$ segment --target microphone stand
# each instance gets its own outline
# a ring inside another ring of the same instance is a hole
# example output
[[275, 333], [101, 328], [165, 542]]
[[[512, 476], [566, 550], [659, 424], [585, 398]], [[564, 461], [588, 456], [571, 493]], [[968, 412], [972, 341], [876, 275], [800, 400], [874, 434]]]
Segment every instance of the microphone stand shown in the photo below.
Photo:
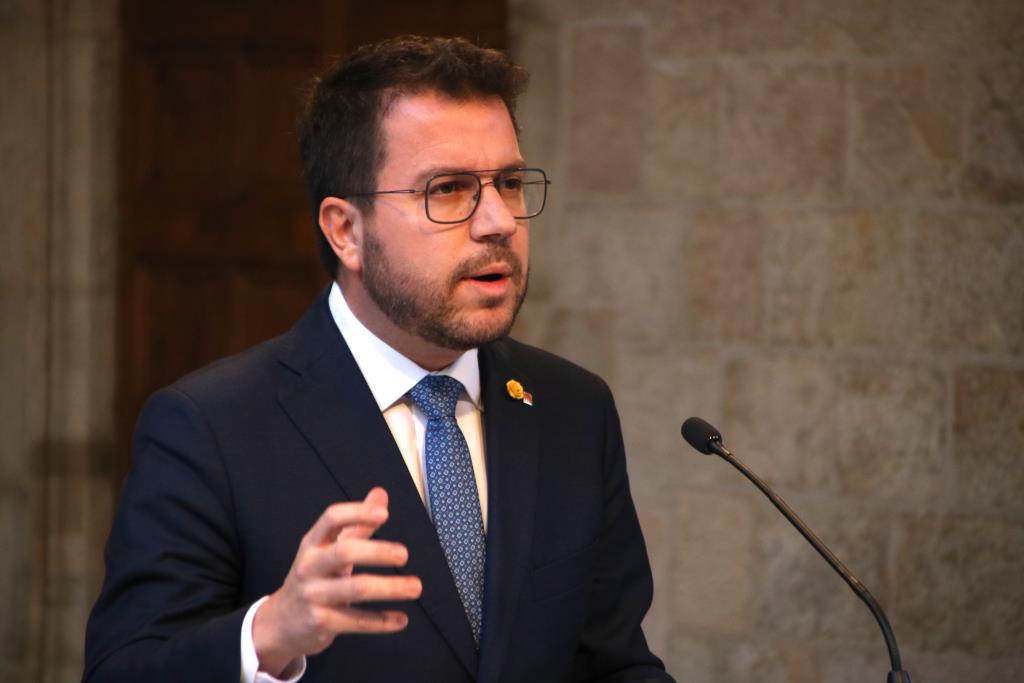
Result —
[[842, 578], [859, 598], [866, 604], [881, 629], [888, 651], [891, 667], [886, 683], [911, 683], [910, 674], [903, 669], [897, 643], [887, 617], [879, 604], [869, 591], [812, 531], [784, 501], [755, 474], [734, 456], [721, 442], [721, 437], [716, 435], [708, 439], [707, 448], [715, 453], [738, 470], [769, 498], [772, 503]]

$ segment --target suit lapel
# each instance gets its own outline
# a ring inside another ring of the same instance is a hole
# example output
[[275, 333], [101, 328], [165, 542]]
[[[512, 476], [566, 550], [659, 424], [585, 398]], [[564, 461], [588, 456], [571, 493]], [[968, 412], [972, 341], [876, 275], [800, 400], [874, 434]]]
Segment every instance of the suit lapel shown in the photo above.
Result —
[[508, 395], [505, 384], [510, 379], [517, 379], [529, 391], [531, 387], [530, 378], [510, 360], [506, 343], [499, 342], [481, 347], [480, 356], [488, 480], [488, 527], [483, 628], [479, 681], [498, 681], [507, 650], [517, 606], [527, 591], [526, 584], [533, 531], [539, 449], [537, 413], [543, 409], [543, 397], [539, 397], [535, 408]]
[[300, 375], [294, 385], [280, 391], [279, 403], [308, 441], [347, 499], [360, 500], [375, 486], [383, 486], [389, 493], [389, 520], [374, 537], [403, 542], [409, 550], [409, 562], [400, 573], [418, 575], [424, 583], [423, 596], [416, 602], [441, 633], [471, 675], [477, 672], [478, 657], [472, 634], [434, 528], [390, 431], [359, 369], [330, 316], [324, 295], [291, 332], [290, 346], [280, 361]]

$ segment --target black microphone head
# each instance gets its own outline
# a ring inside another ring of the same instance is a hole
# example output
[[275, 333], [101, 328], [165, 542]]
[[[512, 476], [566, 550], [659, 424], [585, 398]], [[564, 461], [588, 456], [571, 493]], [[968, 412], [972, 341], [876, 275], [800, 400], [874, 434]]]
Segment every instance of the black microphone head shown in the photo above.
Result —
[[710, 455], [716, 452], [712, 447], [712, 443], [722, 443], [722, 437], [719, 431], [706, 421], [698, 417], [690, 417], [684, 421], [681, 427], [681, 433], [684, 439], [695, 449], [702, 453]]

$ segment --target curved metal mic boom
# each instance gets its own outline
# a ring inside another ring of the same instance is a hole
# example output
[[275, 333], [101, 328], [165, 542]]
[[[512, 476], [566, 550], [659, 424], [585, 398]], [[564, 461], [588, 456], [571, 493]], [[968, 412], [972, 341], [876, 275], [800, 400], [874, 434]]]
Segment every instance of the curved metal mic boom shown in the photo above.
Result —
[[842, 578], [858, 597], [866, 604], [881, 629], [888, 651], [891, 667], [886, 683], [911, 683], [910, 674], [903, 670], [896, 638], [881, 606], [868, 590], [782, 499], [755, 474], [723, 446], [721, 433], [707, 422], [697, 417], [690, 417], [682, 424], [681, 433], [685, 440], [698, 451], [707, 455], [717, 454], [738, 470], [769, 498], [772, 503]]

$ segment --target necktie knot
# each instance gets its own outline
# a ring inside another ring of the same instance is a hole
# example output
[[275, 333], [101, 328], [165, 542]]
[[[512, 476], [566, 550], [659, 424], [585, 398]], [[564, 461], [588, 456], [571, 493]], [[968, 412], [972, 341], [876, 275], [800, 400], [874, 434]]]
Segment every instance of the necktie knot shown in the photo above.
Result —
[[450, 418], [454, 418], [458, 399], [463, 386], [458, 380], [446, 375], [427, 375], [411, 389], [409, 394], [414, 404], [427, 416], [428, 420]]

